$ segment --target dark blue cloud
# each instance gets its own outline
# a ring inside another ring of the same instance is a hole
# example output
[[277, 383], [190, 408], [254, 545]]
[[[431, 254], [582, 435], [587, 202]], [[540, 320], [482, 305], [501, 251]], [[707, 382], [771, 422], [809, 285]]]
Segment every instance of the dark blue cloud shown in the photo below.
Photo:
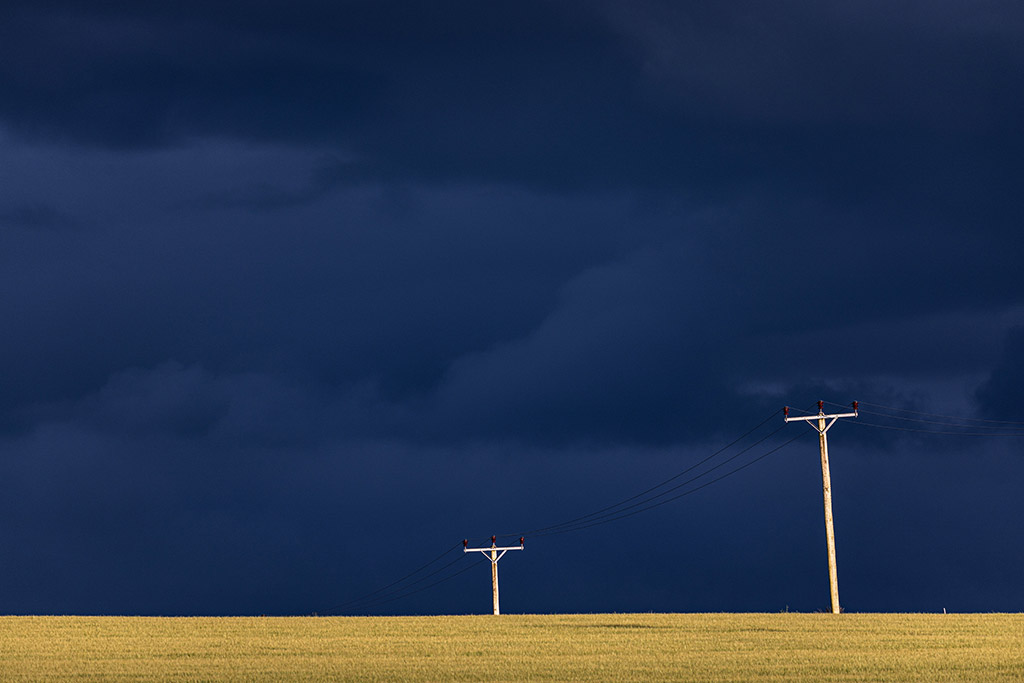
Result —
[[401, 9], [371, 3], [307, 4], [265, 3], [259, 9], [186, 4], [173, 10], [116, 5], [89, 14], [65, 3], [14, 5], [6, 42], [7, 123], [29, 134], [117, 146], [174, 144], [185, 137], [207, 135], [331, 143], [357, 155], [346, 177], [441, 179], [483, 178], [546, 187], [648, 185], [717, 192], [722, 184], [778, 180], [820, 184], [845, 197], [916, 182], [908, 170], [926, 170], [966, 136], [993, 149], [1019, 148], [1019, 89], [1018, 10], [1009, 3], [992, 3], [988, 14], [961, 16], [957, 10], [912, 10], [799, 3], [783, 11], [756, 6], [704, 9], [649, 2], [638, 6], [517, 4], [513, 7], [405, 2]]
[[[3, 391], [0, 406], [0, 545], [14, 550], [0, 570], [1, 602], [14, 612], [287, 613], [327, 610], [408, 570], [380, 545], [397, 542], [416, 565], [463, 538], [540, 527], [599, 509], [679, 472], [770, 415], [775, 445], [803, 430], [810, 436], [693, 495], [609, 525], [537, 540], [508, 563], [510, 611], [816, 609], [825, 607], [817, 449], [806, 425], [782, 425], [780, 408], [812, 409], [818, 399], [866, 402], [861, 417], [834, 427], [834, 479], [843, 594], [856, 610], [1018, 609], [1022, 597], [1003, 567], [1019, 565], [1018, 552], [992, 540], [1017, 533], [1015, 437], [944, 435], [921, 415], [1019, 420], [1020, 293], [1021, 11], [1006, 1], [973, 6], [815, 3], [684, 6], [663, 2], [488, 5], [368, 2], [105, 4], [91, 8], [55, 0], [7, 3], [0, 35], [0, 306]], [[374, 607], [385, 612], [480, 611], [487, 595], [485, 567], [408, 598]], [[581, 574], [554, 539], [586, 543], [599, 558]], [[934, 569], [924, 575], [907, 570], [921, 556]]]
[[[1021, 398], [1020, 388], [1024, 373], [1024, 328], [1016, 327], [1006, 332], [1001, 356], [995, 364], [989, 376], [978, 388], [976, 394], [980, 413], [1001, 420], [1013, 420], [1020, 415], [1019, 407]], [[1017, 425], [1009, 424], [1006, 428], [1011, 429]]]

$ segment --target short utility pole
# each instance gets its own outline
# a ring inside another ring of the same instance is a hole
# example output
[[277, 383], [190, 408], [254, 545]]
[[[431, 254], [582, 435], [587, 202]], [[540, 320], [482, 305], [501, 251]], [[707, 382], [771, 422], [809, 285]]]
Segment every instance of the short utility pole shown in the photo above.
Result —
[[491, 536], [492, 546], [483, 548], [468, 548], [468, 540], [463, 540], [464, 552], [481, 552], [491, 561], [492, 567], [492, 584], [493, 606], [493, 615], [500, 615], [499, 604], [498, 571], [497, 564], [507, 551], [524, 550], [524, 538], [520, 537], [520, 546], [500, 547], [496, 547], [496, 536]]
[[832, 613], [840, 614], [840, 607], [838, 590], [837, 569], [833, 520], [830, 476], [827, 441], [827, 432], [839, 418], [857, 417], [858, 401], [853, 401], [852, 406], [855, 412], [838, 414], [823, 414], [823, 401], [818, 400], [819, 414], [811, 416], [790, 417], [788, 406], [784, 408], [785, 422], [804, 421], [811, 425], [819, 434], [819, 439], [823, 484], [824, 506], [830, 587]]

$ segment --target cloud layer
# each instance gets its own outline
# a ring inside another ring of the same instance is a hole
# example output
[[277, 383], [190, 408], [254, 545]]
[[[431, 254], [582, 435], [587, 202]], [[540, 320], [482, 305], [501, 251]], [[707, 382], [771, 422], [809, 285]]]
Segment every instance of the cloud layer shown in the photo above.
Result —
[[[485, 5], [477, 3], [178, 3], [165, 8], [12, 1], [0, 35], [0, 278], [4, 391], [0, 396], [0, 544], [13, 550], [0, 572], [10, 612], [289, 613], [324, 610], [404, 573], [373, 550], [381, 540], [401, 544], [418, 564], [464, 536], [543, 526], [618, 501], [695, 463], [782, 406], [858, 400], [921, 413], [1001, 420], [1004, 432], [1018, 432], [1022, 301], [1019, 203], [1024, 15], [1014, 3], [904, 5], [797, 2], [772, 10], [754, 2], [699, 8], [660, 2]], [[556, 543], [539, 540], [522, 559], [522, 611], [818, 609], [824, 605], [816, 453], [810, 437], [695, 495], [620, 522], [577, 533], [608, 557], [571, 585]], [[843, 425], [835, 462], [838, 531], [852, 610], [1020, 609], [1024, 596], [1002, 569], [1021, 559], [989, 539], [1016, 533], [1020, 511], [1008, 484], [1021, 466], [1016, 437], [952, 437], [893, 429], [937, 426], [891, 420], [878, 430]], [[381, 612], [479, 611], [465, 574]], [[630, 550], [666, 537], [679, 541], [659, 560]], [[913, 583], [905, 565], [925, 554], [935, 570]], [[655, 569], [668, 560], [683, 578]]]

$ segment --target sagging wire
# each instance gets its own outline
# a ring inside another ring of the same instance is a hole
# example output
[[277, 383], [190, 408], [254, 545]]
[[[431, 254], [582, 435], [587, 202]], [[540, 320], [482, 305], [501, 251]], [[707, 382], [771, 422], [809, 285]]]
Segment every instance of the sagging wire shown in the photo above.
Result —
[[[499, 537], [524, 536], [540, 537], [573, 532], [605, 524], [636, 515], [692, 494], [739, 472], [775, 453], [807, 434], [802, 433], [743, 464], [699, 485], [668, 497], [672, 493], [707, 476], [753, 449], [781, 431], [781, 427], [758, 439], [731, 456], [691, 477], [653, 495], [648, 495], [663, 488], [726, 452], [760, 429], [778, 414], [773, 412], [730, 443], [676, 474], [632, 496], [587, 514], [556, 524], [536, 528], [523, 532], [500, 534]], [[457, 543], [411, 572], [380, 588], [329, 608], [326, 613], [348, 612], [363, 612], [384, 604], [409, 597], [450, 580], [470, 570], [474, 565], [467, 566], [425, 585], [419, 585], [444, 572], [463, 559], [463, 555], [422, 576], [414, 578], [459, 547]]]

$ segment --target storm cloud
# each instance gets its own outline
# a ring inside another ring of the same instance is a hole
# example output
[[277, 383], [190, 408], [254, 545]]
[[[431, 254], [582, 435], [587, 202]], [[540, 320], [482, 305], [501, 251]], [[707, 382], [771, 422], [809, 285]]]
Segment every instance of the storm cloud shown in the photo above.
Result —
[[[7, 2], [0, 35], [0, 310], [4, 392], [0, 394], [1, 604], [9, 613], [285, 614], [329, 611], [408, 572], [463, 538], [544, 527], [618, 502], [695, 464], [786, 405], [812, 410], [817, 399], [870, 406], [831, 433], [842, 587], [850, 610], [1021, 610], [1024, 592], [1004, 568], [1019, 564], [1021, 553], [998, 539], [1019, 532], [1021, 330], [1024, 323], [1021, 221], [1024, 12], [1014, 3], [815, 3], [706, 5], [530, 2], [511, 5], [352, 2], [104, 4], [53, 2]], [[821, 610], [827, 597], [816, 447], [809, 436], [679, 501], [611, 523], [533, 542], [507, 570], [510, 611]], [[487, 594], [482, 568], [402, 599], [353, 608], [384, 613], [485, 611]], [[605, 558], [570, 580], [570, 561], [554, 538], [583, 539]], [[808, 428], [792, 424], [746, 456], [751, 458]], [[634, 550], [668, 537], [673, 543], [657, 558]], [[925, 556], [934, 570], [909, 569]]]

